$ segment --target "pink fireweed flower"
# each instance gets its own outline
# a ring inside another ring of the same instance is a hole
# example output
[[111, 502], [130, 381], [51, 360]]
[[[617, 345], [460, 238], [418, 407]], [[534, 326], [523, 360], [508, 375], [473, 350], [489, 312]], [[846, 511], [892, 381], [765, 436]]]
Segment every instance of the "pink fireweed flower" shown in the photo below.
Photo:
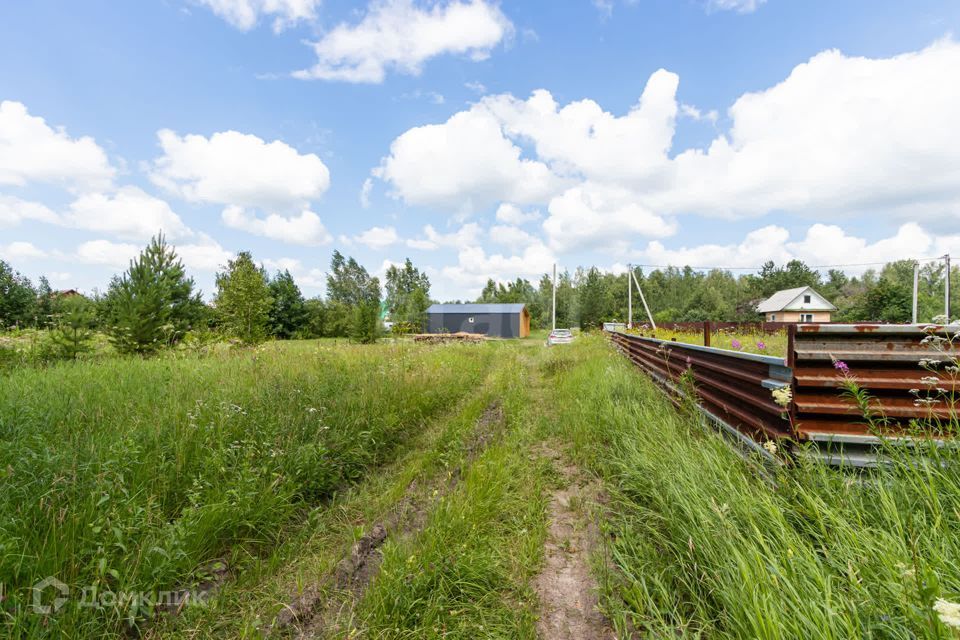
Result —
[[731, 344], [732, 348], [738, 350], [742, 349], [742, 345], [740, 341], [736, 339], [732, 339]]
[[765, 342], [761, 341], [757, 341], [756, 343], [756, 347], [760, 350], [762, 351], [766, 350], [766, 346]]
[[849, 366], [844, 362], [840, 360], [835, 360], [833, 364], [834, 368], [840, 372], [845, 375], [849, 373]]

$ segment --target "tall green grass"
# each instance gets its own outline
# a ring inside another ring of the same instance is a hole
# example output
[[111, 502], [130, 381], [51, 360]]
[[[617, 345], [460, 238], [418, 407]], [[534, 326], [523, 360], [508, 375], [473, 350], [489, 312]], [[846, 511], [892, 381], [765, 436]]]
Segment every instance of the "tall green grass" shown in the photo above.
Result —
[[496, 434], [472, 462], [465, 461], [463, 476], [453, 492], [440, 498], [420, 531], [388, 540], [383, 549], [383, 561], [378, 575], [360, 601], [353, 627], [334, 637], [393, 639], [455, 638], [535, 638], [539, 602], [530, 584], [540, 564], [545, 536], [548, 484], [554, 475], [550, 462], [533, 452], [543, 414], [538, 391], [539, 375], [529, 370], [545, 356], [545, 348], [527, 358], [517, 358], [518, 347], [511, 345], [510, 368], [502, 387], [501, 406], [505, 416], [504, 434]]
[[573, 360], [557, 389], [563, 430], [575, 442], [580, 457], [605, 478], [612, 491], [609, 550], [615, 566], [607, 586], [605, 603], [621, 634], [633, 630], [652, 637], [769, 638], [950, 638], [955, 631], [941, 622], [934, 607], [938, 599], [960, 602], [960, 457], [955, 450], [928, 449], [922, 462], [892, 450], [890, 466], [862, 473], [846, 472], [809, 462], [781, 469], [772, 485], [716, 435], [702, 428], [693, 414], [678, 413], [657, 388], [600, 340], [583, 340], [569, 356]]
[[74, 598], [54, 617], [39, 616], [29, 610], [31, 584], [50, 575], [71, 586], [73, 597], [89, 586], [117, 593], [176, 589], [203, 578], [203, 567], [212, 560], [250, 554], [274, 544], [299, 511], [320, 502], [389, 457], [396, 446], [480, 382], [492, 361], [492, 349], [454, 346], [426, 349], [403, 344], [369, 347], [304, 342], [276, 344], [236, 353], [148, 360], [123, 359], [18, 370], [0, 380], [0, 583], [3, 589], [0, 616], [7, 628], [26, 636], [60, 629], [71, 637], [99, 637], [152, 612], [134, 600], [100, 610], [77, 607]]

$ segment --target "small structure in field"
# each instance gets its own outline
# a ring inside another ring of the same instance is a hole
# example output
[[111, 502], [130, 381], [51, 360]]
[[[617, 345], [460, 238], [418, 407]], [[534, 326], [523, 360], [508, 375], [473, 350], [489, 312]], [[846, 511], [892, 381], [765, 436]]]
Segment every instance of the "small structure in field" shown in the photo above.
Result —
[[520, 338], [530, 336], [530, 315], [524, 303], [514, 303], [512, 304], [434, 304], [427, 309], [428, 323], [428, 332], [432, 334], [443, 333], [466, 333], [505, 338]]
[[452, 342], [467, 342], [472, 343], [486, 341], [486, 336], [479, 334], [460, 332], [456, 333], [413, 334], [413, 341], [432, 344], [440, 344]]
[[830, 322], [832, 312], [838, 310], [833, 304], [809, 286], [780, 290], [757, 305], [757, 311], [765, 315], [765, 320], [769, 322], [798, 322], [803, 323], [818, 322]]

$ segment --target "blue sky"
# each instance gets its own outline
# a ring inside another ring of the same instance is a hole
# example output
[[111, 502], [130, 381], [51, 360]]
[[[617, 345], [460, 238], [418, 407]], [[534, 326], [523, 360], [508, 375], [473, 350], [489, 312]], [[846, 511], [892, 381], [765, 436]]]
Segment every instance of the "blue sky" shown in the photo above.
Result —
[[474, 297], [486, 279], [535, 278], [554, 262], [566, 268], [592, 264], [617, 271], [627, 263], [749, 267], [799, 256], [814, 265], [859, 263], [960, 253], [960, 47], [960, 4], [954, 1], [633, 0], [538, 2], [374, 0], [146, 0], [137, 3], [41, 1], [5, 4], [0, 17], [0, 256], [32, 278], [48, 273], [56, 288], [100, 289], [160, 227], [178, 247], [199, 285], [209, 294], [217, 267], [238, 250], [248, 249], [270, 269], [290, 268], [308, 296], [323, 293], [324, 274], [334, 247], [355, 256], [374, 273], [408, 256], [429, 272], [437, 299]]

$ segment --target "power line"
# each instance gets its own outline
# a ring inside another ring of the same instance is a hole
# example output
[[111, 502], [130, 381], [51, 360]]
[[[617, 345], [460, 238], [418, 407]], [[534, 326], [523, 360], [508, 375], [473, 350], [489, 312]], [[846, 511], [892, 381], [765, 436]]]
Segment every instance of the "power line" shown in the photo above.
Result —
[[[748, 271], [758, 271], [762, 269], [762, 266], [697, 266], [685, 265], [681, 266], [675, 265], [633, 264], [634, 267], [648, 268], [653, 269], [662, 269], [673, 268], [682, 269], [688, 267], [696, 271], [705, 270]], [[875, 266], [888, 264], [894, 261], [879, 261], [877, 262], [838, 264], [816, 265], [806, 265], [811, 269], [822, 269]], [[934, 258], [921, 258], [913, 259], [913, 261], [920, 263], [940, 261], [943, 257], [936, 257]]]

